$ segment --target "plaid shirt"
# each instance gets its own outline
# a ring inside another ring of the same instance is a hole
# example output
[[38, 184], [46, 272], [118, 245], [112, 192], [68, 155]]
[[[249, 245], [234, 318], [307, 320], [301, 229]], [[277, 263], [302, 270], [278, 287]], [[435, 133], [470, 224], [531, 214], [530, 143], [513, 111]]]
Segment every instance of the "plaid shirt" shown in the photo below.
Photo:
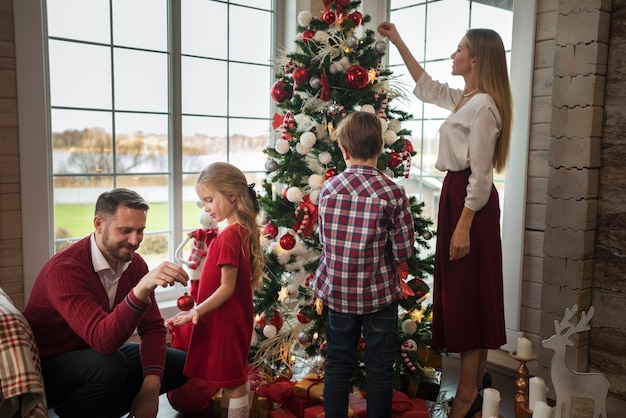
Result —
[[404, 190], [376, 168], [365, 166], [350, 166], [342, 173], [324, 182], [319, 198], [319, 233], [322, 250], [320, 261], [314, 278], [311, 283], [315, 296], [332, 309], [343, 313], [362, 314], [374, 312], [401, 298], [401, 285], [397, 267], [399, 263], [409, 258], [414, 248], [414, 227], [408, 199]]
[[0, 287], [0, 417], [11, 417], [15, 416], [24, 417], [42, 418], [48, 416], [41, 369], [39, 354], [32, 331], [26, 319], [14, 306], [6, 293]]

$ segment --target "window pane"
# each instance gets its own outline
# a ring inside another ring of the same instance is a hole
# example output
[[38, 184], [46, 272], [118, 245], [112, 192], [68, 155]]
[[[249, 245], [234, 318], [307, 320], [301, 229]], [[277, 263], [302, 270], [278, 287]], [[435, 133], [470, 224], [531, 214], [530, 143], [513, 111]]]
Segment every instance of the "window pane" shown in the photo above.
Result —
[[227, 82], [226, 84], [228, 68], [226, 62], [207, 59], [203, 59], [187, 57], [182, 57], [182, 110], [184, 114], [227, 115]]
[[[111, 124], [111, 115], [107, 112], [73, 111], [62, 110], [52, 110], [53, 142], [53, 174], [98, 174], [113, 172]], [[58, 187], [68, 187], [84, 185], [89, 185], [101, 182], [97, 178], [85, 177], [63, 177], [54, 181]]]
[[244, 61], [270, 65], [271, 53], [271, 13], [253, 9], [233, 6], [229, 10], [230, 28], [250, 28], [242, 32], [238, 30], [231, 30], [229, 37], [229, 59], [237, 61]]
[[83, 183], [85, 186], [64, 187], [56, 183], [60, 178], [55, 178], [54, 197], [54, 219], [55, 237], [56, 243], [55, 248], [57, 252], [68, 246], [73, 242], [86, 236], [93, 232], [93, 219], [96, 200], [101, 193], [112, 188], [113, 181], [112, 177], [100, 177], [98, 185], [86, 186], [91, 182], [92, 178], [82, 177], [75, 177], [75, 184]]
[[51, 104], [55, 106], [64, 106], [111, 109], [111, 79], [110, 50], [105, 47], [81, 44], [70, 42], [49, 40], [49, 64]]
[[56, 37], [61, 37], [95, 42], [110, 43], [109, 8], [109, 0], [92, 0], [88, 1], [80, 0], [48, 0], [46, 12], [47, 14], [47, 27], [49, 36]]
[[168, 115], [130, 114], [118, 114], [116, 116], [116, 173], [154, 173], [159, 172], [164, 173], [169, 171], [168, 133]]
[[183, 168], [186, 173], [192, 173], [196, 175], [207, 165], [216, 161], [227, 161], [227, 119], [223, 118], [203, 117], [192, 117], [188, 116], [183, 118]]
[[270, 114], [270, 86], [271, 68], [263, 66], [231, 63], [229, 75], [229, 112], [231, 116], [247, 116], [267, 118]]
[[113, 41], [115, 45], [120, 45], [164, 51], [167, 51], [167, 4], [166, 0], [113, 0]]
[[506, 9], [495, 7], [473, 2], [472, 5], [472, 27], [481, 28], [488, 28], [496, 31], [502, 39], [505, 50], [510, 50], [512, 43], [512, 36], [513, 14], [512, 12]]
[[[405, 9], [390, 13], [390, 21], [394, 23], [405, 42], [416, 59], [421, 62], [424, 56], [424, 40], [425, 32], [424, 28], [425, 16], [425, 9], [424, 5]], [[390, 64], [399, 64], [403, 62], [395, 46], [389, 43], [387, 51], [389, 55], [389, 60]]]
[[134, 110], [164, 112], [168, 112], [168, 60], [166, 54], [119, 49], [115, 49], [115, 104], [117, 109], [124, 110]]
[[203, 0], [186, 0], [181, 2], [181, 50], [183, 54], [200, 56], [223, 59], [227, 59], [227, 42], [228, 38], [227, 19], [227, 7], [225, 3]]
[[258, 8], [262, 8], [267, 10], [271, 10], [272, 6], [272, 0], [234, 0], [230, 3], [236, 4], [245, 5]]
[[262, 172], [265, 170], [264, 165], [267, 160], [264, 157], [263, 150], [269, 143], [269, 122], [265, 120], [232, 119], [230, 129], [231, 134], [230, 139], [230, 148], [229, 161], [244, 171], [257, 171]]
[[435, 3], [429, 3], [427, 11], [427, 18], [426, 22], [427, 34], [426, 60], [449, 58], [452, 53], [456, 50], [460, 40], [462, 39], [469, 27], [469, 2], [462, 0], [449, 0]]

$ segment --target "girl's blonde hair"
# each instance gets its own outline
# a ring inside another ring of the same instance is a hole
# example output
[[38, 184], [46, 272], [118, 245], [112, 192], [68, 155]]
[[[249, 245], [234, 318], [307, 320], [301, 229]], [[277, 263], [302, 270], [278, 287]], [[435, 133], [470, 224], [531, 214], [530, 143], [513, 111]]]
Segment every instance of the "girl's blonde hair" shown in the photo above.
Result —
[[498, 33], [490, 29], [469, 29], [466, 34], [470, 53], [477, 61], [476, 74], [477, 88], [490, 95], [493, 99], [501, 116], [502, 126], [500, 136], [496, 143], [493, 159], [493, 166], [498, 173], [504, 171], [508, 160], [512, 120], [512, 96], [511, 92], [504, 46], [501, 38]]
[[253, 184], [249, 186], [243, 172], [231, 164], [222, 162], [215, 162], [203, 169], [199, 175], [196, 184], [206, 186], [218, 192], [219, 196], [218, 204], [221, 206], [225, 200], [230, 201], [232, 196], [236, 196], [233, 205], [232, 215], [236, 222], [247, 229], [250, 255], [252, 288], [259, 288], [262, 280], [265, 276], [264, 270], [265, 264], [264, 256], [261, 247], [261, 228], [257, 221], [260, 210]]

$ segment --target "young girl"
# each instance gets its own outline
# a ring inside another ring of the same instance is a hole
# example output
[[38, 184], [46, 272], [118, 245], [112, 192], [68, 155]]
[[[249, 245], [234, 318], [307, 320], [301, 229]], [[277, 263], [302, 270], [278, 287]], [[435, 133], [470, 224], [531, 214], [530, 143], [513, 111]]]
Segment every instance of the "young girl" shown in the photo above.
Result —
[[179, 313], [166, 322], [180, 326], [191, 321], [194, 326], [184, 371], [187, 376], [204, 378], [210, 386], [224, 389], [222, 415], [231, 418], [247, 418], [249, 413], [248, 392], [248, 358], [254, 320], [252, 296], [253, 288], [258, 287], [264, 274], [264, 259], [261, 248], [261, 235], [257, 220], [259, 205], [252, 185], [248, 185], [244, 174], [234, 166], [227, 163], [218, 162], [210, 165], [201, 172], [196, 183], [196, 191], [206, 211], [219, 223], [226, 219], [228, 225], [222, 229], [210, 245], [199, 283], [197, 306], [192, 310]]

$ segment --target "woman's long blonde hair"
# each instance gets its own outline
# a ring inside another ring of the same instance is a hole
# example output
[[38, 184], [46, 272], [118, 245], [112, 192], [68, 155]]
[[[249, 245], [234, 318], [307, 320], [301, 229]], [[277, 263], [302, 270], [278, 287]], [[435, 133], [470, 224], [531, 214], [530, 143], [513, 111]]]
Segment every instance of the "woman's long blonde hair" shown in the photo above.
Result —
[[500, 114], [502, 126], [500, 136], [496, 143], [493, 159], [493, 166], [498, 173], [504, 171], [508, 160], [510, 143], [512, 120], [512, 97], [508, 73], [505, 50], [502, 40], [498, 33], [490, 29], [469, 29], [466, 34], [471, 56], [476, 58], [477, 62], [476, 75], [477, 88], [490, 95], [493, 99]]
[[243, 172], [232, 164], [221, 162], [215, 162], [203, 169], [199, 175], [196, 184], [207, 186], [219, 193], [220, 199], [219, 204], [233, 196], [237, 197], [234, 202], [232, 215], [237, 223], [245, 227], [247, 231], [250, 256], [251, 280], [253, 289], [259, 288], [264, 275], [265, 260], [261, 247], [261, 228], [257, 220], [260, 210], [253, 185], [249, 185]]

